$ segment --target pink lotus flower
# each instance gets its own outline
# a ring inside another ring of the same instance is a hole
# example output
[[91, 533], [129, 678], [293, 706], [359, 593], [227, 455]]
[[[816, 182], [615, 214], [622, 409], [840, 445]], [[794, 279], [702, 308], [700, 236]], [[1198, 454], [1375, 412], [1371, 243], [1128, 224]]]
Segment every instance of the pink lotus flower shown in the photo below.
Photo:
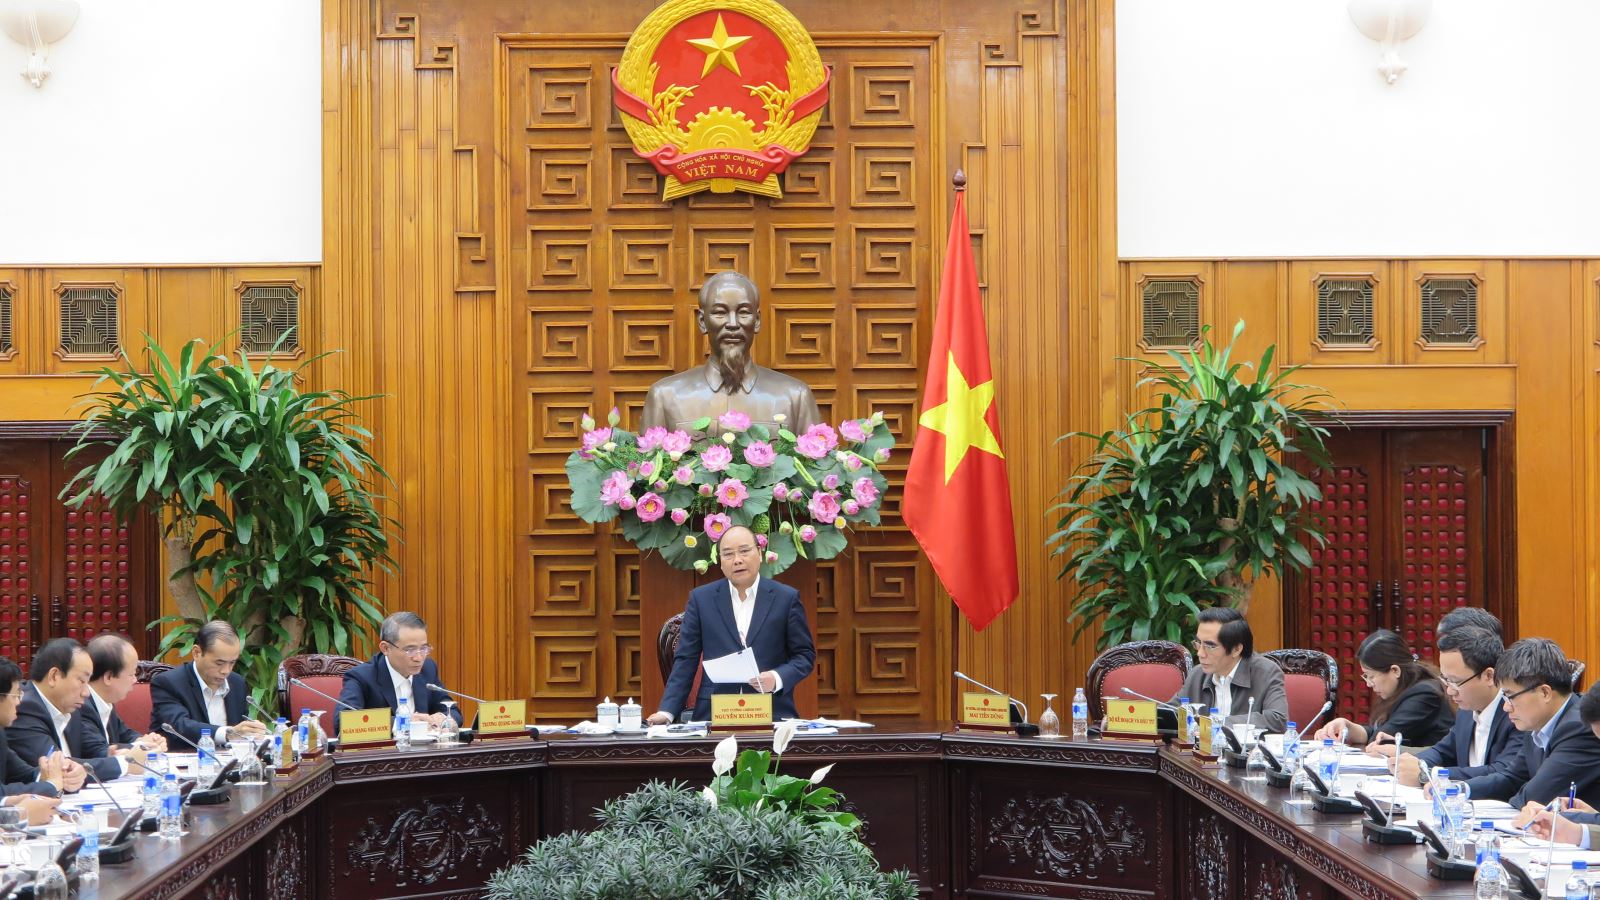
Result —
[[832, 492], [822, 491], [813, 494], [808, 507], [812, 517], [818, 521], [827, 522], [832, 521], [838, 517], [841, 510], [838, 495]]
[[652, 484], [652, 490], [653, 490], [659, 493], [664, 493], [668, 488], [668, 483], [659, 479]]
[[697, 489], [698, 494], [703, 497], [709, 497], [713, 495], [714, 489], [710, 484], [700, 484]]
[[716, 495], [719, 503], [726, 508], [740, 508], [749, 495], [748, 489], [742, 482], [736, 479], [729, 478], [724, 480], [717, 486]]
[[757, 547], [764, 548], [768, 545], [768, 539], [766, 535], [762, 534], [759, 534], [755, 536], [756, 538]]
[[825, 443], [827, 452], [831, 452], [838, 447], [838, 435], [832, 427], [824, 423], [819, 423], [806, 430], [805, 435], [810, 436], [815, 435], [821, 437]]
[[681, 430], [674, 430], [663, 438], [660, 447], [674, 459], [676, 459], [689, 450], [692, 442], [690, 435], [686, 432]]
[[735, 410], [731, 410], [719, 416], [718, 422], [725, 429], [732, 431], [743, 431], [749, 428], [751, 423], [750, 417], [744, 413]]
[[625, 511], [634, 509], [636, 504], [635, 498], [630, 494], [622, 497], [618, 502], [619, 508]]
[[707, 471], [718, 472], [725, 470], [732, 461], [732, 451], [726, 446], [717, 444], [706, 448], [701, 455], [701, 462]]
[[851, 495], [863, 507], [870, 507], [878, 500], [878, 490], [870, 477], [863, 477], [856, 480], [852, 486]]
[[808, 432], [797, 439], [795, 448], [798, 453], [811, 459], [821, 459], [827, 456], [829, 451], [825, 438]]
[[637, 477], [640, 473], [640, 465], [637, 461], [628, 463], [626, 469], [630, 477]]
[[768, 564], [772, 564], [778, 562], [778, 554], [773, 551], [767, 551], [765, 555], [765, 562]]
[[881, 448], [874, 454], [874, 461], [880, 465], [887, 462], [891, 456], [891, 450], [888, 448]]
[[757, 468], [764, 468], [772, 465], [776, 458], [776, 453], [770, 443], [763, 441], [754, 441], [742, 451], [746, 462]]
[[844, 421], [840, 424], [839, 431], [840, 435], [847, 440], [855, 443], [859, 443], [865, 441], [867, 436], [863, 428], [860, 420], [849, 419]]
[[693, 473], [691, 468], [687, 466], [680, 466], [675, 469], [673, 476], [674, 480], [678, 483], [684, 485], [688, 484], [693, 479]]
[[643, 478], [649, 479], [653, 477], [656, 473], [654, 461], [646, 460], [639, 465], [639, 475]]
[[845, 515], [852, 516], [859, 514], [861, 507], [854, 499], [845, 501], [842, 505], [842, 509]]
[[829, 473], [824, 478], [822, 482], [823, 488], [828, 491], [832, 491], [838, 488], [840, 481], [839, 476], [835, 473]]
[[646, 522], [655, 522], [662, 518], [666, 511], [666, 506], [662, 498], [654, 493], [646, 493], [639, 498], [636, 505], [636, 512], [640, 520]]
[[728, 515], [721, 513], [715, 513], [706, 517], [703, 528], [706, 535], [714, 541], [718, 541], [733, 524]]
[[782, 501], [786, 500], [789, 494], [789, 488], [785, 483], [779, 482], [773, 486], [773, 495], [775, 500]]
[[803, 542], [809, 543], [814, 541], [817, 536], [817, 531], [814, 526], [807, 524], [800, 527], [798, 531], [800, 537]]
[[641, 452], [650, 452], [660, 447], [668, 433], [666, 429], [659, 426], [655, 426], [646, 430], [638, 439], [638, 447]]
[[600, 447], [611, 439], [612, 429], [607, 428], [585, 432], [581, 440], [581, 456], [586, 459], [593, 458], [593, 451]]
[[604, 505], [619, 505], [625, 497], [629, 497], [634, 482], [624, 473], [620, 471], [613, 471], [601, 485], [600, 496]]
[[852, 472], [859, 471], [862, 467], [863, 463], [861, 457], [852, 453], [846, 454], [844, 459], [843, 464], [847, 470]]
[[681, 526], [687, 520], [689, 515], [687, 510], [680, 508], [671, 509], [670, 518], [674, 525]]

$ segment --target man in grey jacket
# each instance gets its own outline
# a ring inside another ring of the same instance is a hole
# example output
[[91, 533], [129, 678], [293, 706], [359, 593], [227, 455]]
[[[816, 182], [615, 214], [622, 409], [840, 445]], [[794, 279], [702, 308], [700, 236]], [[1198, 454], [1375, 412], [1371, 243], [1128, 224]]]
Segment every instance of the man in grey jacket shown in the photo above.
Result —
[[1198, 618], [1196, 639], [1193, 644], [1199, 665], [1191, 670], [1183, 686], [1170, 701], [1175, 703], [1183, 696], [1207, 709], [1214, 707], [1226, 716], [1229, 725], [1244, 722], [1254, 700], [1251, 723], [1270, 732], [1283, 732], [1287, 721], [1288, 705], [1282, 669], [1272, 661], [1253, 653], [1253, 635], [1248, 623], [1238, 610], [1230, 607], [1217, 607], [1201, 611]]

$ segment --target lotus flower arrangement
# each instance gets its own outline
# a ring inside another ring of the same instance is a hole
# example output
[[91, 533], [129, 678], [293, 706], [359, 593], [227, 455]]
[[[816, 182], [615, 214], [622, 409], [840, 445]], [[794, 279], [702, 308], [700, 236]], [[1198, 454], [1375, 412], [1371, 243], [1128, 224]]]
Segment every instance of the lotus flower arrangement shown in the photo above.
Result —
[[880, 467], [889, 460], [894, 439], [880, 413], [831, 425], [818, 423], [797, 436], [779, 421], [776, 434], [738, 410], [694, 422], [691, 431], [651, 428], [638, 435], [619, 428], [620, 412], [613, 408], [604, 427], [586, 414], [580, 446], [566, 460], [573, 512], [590, 524], [618, 520], [623, 536], [642, 551], [656, 550], [672, 567], [704, 573], [717, 562], [716, 543], [731, 526], [749, 526], [763, 552], [763, 576], [777, 575], [801, 559], [828, 560], [847, 547], [846, 532], [856, 524], [877, 525], [887, 482]]

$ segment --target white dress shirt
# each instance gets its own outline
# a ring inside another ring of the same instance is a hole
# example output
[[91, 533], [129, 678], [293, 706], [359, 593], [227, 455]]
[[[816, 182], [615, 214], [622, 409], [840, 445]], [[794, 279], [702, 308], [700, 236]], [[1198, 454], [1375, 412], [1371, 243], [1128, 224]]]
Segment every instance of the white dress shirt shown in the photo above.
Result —
[[1231, 692], [1232, 676], [1237, 669], [1237, 661], [1227, 675], [1215, 676], [1213, 681], [1214, 685], [1214, 705], [1224, 717], [1231, 716]]
[[109, 720], [114, 709], [113, 705], [100, 696], [97, 691], [91, 688], [90, 693], [90, 701], [97, 713], [103, 729], [110, 743], [110, 731]]
[[201, 690], [207, 713], [206, 718], [213, 727], [213, 737], [215, 742], [219, 744], [225, 743], [228, 726], [225, 699], [230, 689], [228, 680], [224, 679], [222, 687], [214, 690], [208, 685], [195, 666], [194, 671]]
[[1497, 692], [1491, 704], [1483, 710], [1474, 713], [1475, 726], [1469, 754], [1469, 765], [1475, 767], [1485, 765], [1487, 752], [1490, 745], [1495, 713], [1502, 708], [1503, 692]]
[[404, 698], [410, 701], [413, 714], [418, 710], [413, 693], [413, 687], [411, 679], [400, 674], [391, 666], [386, 665], [394, 687], [397, 704], [400, 699]]
[[[747, 644], [749, 631], [761, 579], [759, 574], [743, 594], [729, 581], [731, 603], [736, 626], [741, 643]], [[781, 691], [782, 687], [781, 676], [774, 671], [774, 692]]]
[[[56, 709], [46, 695], [35, 686], [36, 691], [47, 712], [51, 719], [56, 732], [58, 744], [63, 755], [71, 756], [73, 752], [68, 742], [66, 729], [70, 726], [73, 714], [69, 713], [63, 713]], [[119, 763], [119, 777], [126, 774], [127, 768], [127, 760], [120, 757], [111, 757], [117, 759]], [[93, 699], [98, 701], [98, 697], [91, 688], [90, 694]]]

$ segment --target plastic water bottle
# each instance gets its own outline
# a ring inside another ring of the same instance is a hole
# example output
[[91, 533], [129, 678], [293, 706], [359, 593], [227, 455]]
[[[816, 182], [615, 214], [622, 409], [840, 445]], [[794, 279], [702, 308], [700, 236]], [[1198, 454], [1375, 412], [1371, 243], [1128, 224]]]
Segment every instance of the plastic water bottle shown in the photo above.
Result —
[[1431, 794], [1433, 811], [1437, 826], [1445, 826], [1445, 810], [1444, 805], [1445, 795], [1451, 784], [1449, 768], [1441, 767], [1434, 771]]
[[37, 871], [32, 886], [34, 900], [69, 900], [69, 881], [56, 861], [52, 860]]
[[1562, 896], [1568, 900], [1589, 900], [1590, 896], [1589, 888], [1590, 884], [1587, 869], [1587, 861], [1579, 859], [1572, 861], [1571, 872], [1565, 884], [1564, 892]]
[[1190, 742], [1198, 742], [1198, 720], [1191, 705], [1190, 697], [1179, 697], [1179, 704], [1185, 717], [1186, 729]]
[[275, 779], [280, 761], [283, 754], [283, 733], [275, 733], [270, 737], [271, 747], [271, 757], [262, 763], [262, 777], [264, 782], [270, 782]]
[[1324, 738], [1316, 764], [1317, 773], [1326, 785], [1330, 792], [1337, 791], [1337, 779], [1341, 755], [1332, 738]]
[[398, 699], [394, 723], [395, 744], [397, 749], [403, 750], [409, 748], [411, 743], [410, 727], [411, 707], [409, 698], [403, 697]]
[[1476, 842], [1476, 850], [1475, 897], [1479, 900], [1501, 900], [1507, 884], [1507, 875], [1500, 863], [1500, 841], [1491, 821], [1481, 821], [1479, 827]]
[[146, 759], [146, 768], [143, 780], [142, 793], [142, 804], [143, 818], [153, 822], [158, 820], [161, 807], [161, 776], [156, 773], [157, 766], [155, 753], [148, 753]]
[[1453, 855], [1463, 855], [1465, 851], [1462, 840], [1463, 811], [1464, 803], [1460, 786], [1452, 783], [1446, 788], [1443, 803], [1444, 815], [1441, 821], [1441, 829], [1447, 838]]
[[99, 856], [100, 840], [99, 815], [90, 807], [80, 814], [78, 825], [78, 834], [82, 841], [76, 857], [75, 866], [81, 880], [99, 880]]
[[1304, 779], [1300, 766], [1301, 752], [1301, 742], [1297, 722], [1289, 721], [1286, 725], [1282, 747], [1282, 757], [1281, 761], [1290, 774], [1290, 785], [1291, 797], [1295, 794], [1298, 788], [1303, 785]]
[[1214, 755], [1220, 756], [1226, 743], [1222, 733], [1226, 728], [1226, 724], [1217, 707], [1210, 707], [1208, 715], [1212, 737], [1212, 751]]
[[1077, 739], [1083, 739], [1087, 737], [1088, 731], [1088, 708], [1086, 696], [1083, 688], [1079, 687], [1075, 692], [1072, 702], [1072, 738]]
[[202, 729], [200, 738], [197, 744], [198, 748], [197, 773], [200, 788], [209, 787], [219, 771], [215, 743], [212, 737], [212, 729]]
[[294, 732], [294, 748], [298, 756], [306, 753], [310, 746], [309, 739], [311, 723], [311, 714], [309, 708], [303, 708]]
[[159, 833], [162, 838], [176, 839], [181, 836], [181, 823], [183, 799], [180, 792], [175, 773], [169, 771], [163, 780], [160, 793], [161, 803], [159, 821]]

